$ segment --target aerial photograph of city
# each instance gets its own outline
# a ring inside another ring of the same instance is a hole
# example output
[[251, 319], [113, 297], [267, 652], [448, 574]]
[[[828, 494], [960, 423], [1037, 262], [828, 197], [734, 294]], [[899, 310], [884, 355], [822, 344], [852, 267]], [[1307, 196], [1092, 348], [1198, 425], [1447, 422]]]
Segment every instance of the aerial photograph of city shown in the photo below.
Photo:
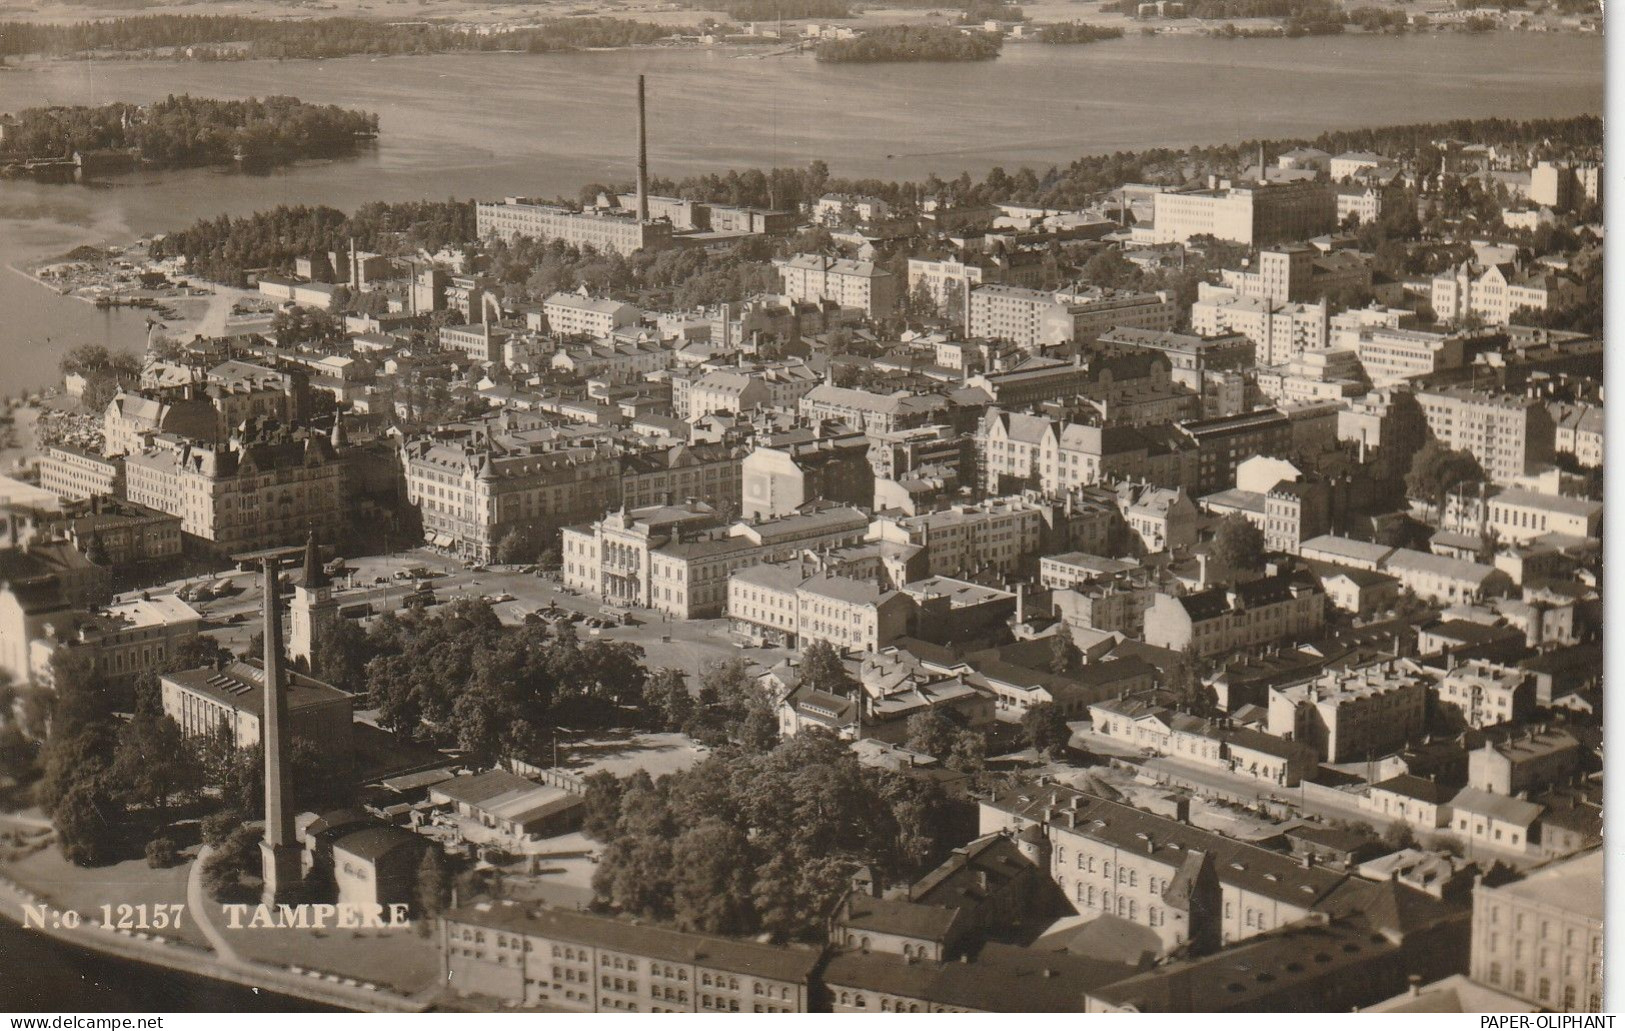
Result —
[[1603, 752], [1604, 12], [1593, 0], [0, 0], [0, 1010], [21, 1014], [1457, 1013], [1514, 1015], [1511, 1026], [1604, 1028]]

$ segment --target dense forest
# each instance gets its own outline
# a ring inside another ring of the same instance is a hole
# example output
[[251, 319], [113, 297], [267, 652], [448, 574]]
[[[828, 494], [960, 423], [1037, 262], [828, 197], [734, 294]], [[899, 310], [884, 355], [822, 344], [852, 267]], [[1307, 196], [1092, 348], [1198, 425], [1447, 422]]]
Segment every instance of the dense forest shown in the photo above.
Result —
[[175, 167], [228, 163], [236, 159], [263, 164], [341, 153], [378, 131], [377, 115], [330, 105], [307, 104], [294, 97], [276, 96], [238, 101], [172, 95], [145, 107], [117, 103], [94, 107], [31, 108], [18, 112], [0, 144], [0, 158], [63, 158], [78, 150], [133, 149], [146, 161], [160, 166]]
[[1121, 28], [1113, 26], [1100, 26], [1077, 22], [1070, 22], [1044, 26], [1038, 33], [1039, 42], [1050, 44], [1083, 44], [1104, 40], [1121, 38], [1124, 34]]
[[267, 268], [288, 272], [296, 258], [341, 247], [353, 236], [360, 248], [390, 254], [419, 247], [434, 251], [449, 245], [472, 243], [476, 237], [473, 203], [450, 200], [367, 204], [351, 215], [327, 206], [281, 206], [236, 219], [225, 215], [202, 221], [154, 240], [153, 257], [185, 256], [194, 275], [230, 285], [246, 286], [246, 270]]
[[856, 63], [988, 60], [997, 57], [1002, 45], [1002, 37], [990, 33], [968, 32], [950, 28], [910, 26], [887, 26], [866, 31], [852, 39], [828, 40], [818, 44], [815, 52], [818, 61], [833, 63]]
[[292, 21], [233, 16], [167, 14], [53, 25], [0, 21], [0, 58], [10, 55], [84, 56], [100, 50], [123, 53], [172, 48], [190, 48], [194, 59], [268, 58], [289, 59], [329, 58], [360, 54], [373, 55], [423, 54], [462, 51], [524, 51], [536, 53], [647, 44], [682, 33], [699, 31], [608, 17], [561, 18], [534, 27], [482, 35], [431, 22], [402, 23], [339, 17]]

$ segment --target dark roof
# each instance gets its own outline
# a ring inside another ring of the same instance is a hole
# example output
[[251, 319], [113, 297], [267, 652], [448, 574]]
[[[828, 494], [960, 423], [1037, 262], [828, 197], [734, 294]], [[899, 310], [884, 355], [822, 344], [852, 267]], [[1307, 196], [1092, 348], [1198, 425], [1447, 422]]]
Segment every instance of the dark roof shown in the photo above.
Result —
[[947, 907], [978, 903], [1015, 879], [1031, 873], [1036, 869], [1009, 838], [1001, 834], [993, 834], [975, 840], [953, 852], [947, 860], [914, 883], [909, 890], [909, 899], [917, 903]]
[[1435, 781], [1405, 773], [1371, 785], [1371, 789], [1386, 791], [1432, 804], [1446, 803], [1454, 795], [1454, 790], [1446, 788]]
[[314, 531], [309, 534], [307, 541], [304, 558], [304, 568], [302, 584], [307, 588], [316, 588], [328, 586], [330, 582], [321, 560]]
[[501, 769], [494, 769], [483, 773], [469, 775], [433, 785], [435, 791], [453, 801], [475, 806], [501, 795], [542, 787], [538, 783]]
[[364, 809], [353, 807], [325, 812], [307, 825], [305, 833], [311, 836], [341, 828], [360, 826], [373, 823], [375, 818]]
[[872, 897], [854, 891], [847, 899], [841, 919], [843, 925], [858, 930], [940, 942], [948, 940], [953, 925], [959, 916], [958, 908], [945, 908], [941, 905]]
[[450, 911], [444, 917], [448, 921], [562, 940], [677, 963], [691, 963], [705, 967], [790, 982], [807, 983], [822, 954], [817, 950], [781, 947], [684, 932], [649, 924], [559, 909], [541, 908], [531, 910], [510, 901], [494, 904], [483, 903]]
[[1204, 957], [1179, 960], [1090, 992], [1091, 996], [1113, 1007], [1130, 1007], [1139, 1012], [1209, 1012], [1260, 1010], [1267, 999], [1275, 1009], [1283, 997], [1292, 997], [1304, 1011], [1316, 1008], [1311, 988], [1339, 970], [1351, 971], [1396, 951], [1397, 945], [1357, 922], [1324, 925], [1298, 925], [1253, 938]]
[[361, 860], [374, 862], [391, 852], [404, 848], [418, 849], [424, 846], [425, 842], [414, 835], [395, 827], [379, 826], [355, 832], [336, 839], [333, 849], [345, 852]]
[[1051, 826], [1140, 854], [1157, 856], [1177, 870], [1183, 867], [1192, 851], [1211, 856], [1221, 882], [1305, 909], [1315, 908], [1345, 879], [1345, 875], [1319, 867], [1305, 867], [1292, 857], [1060, 785], [1040, 785], [1018, 783], [991, 797], [986, 804], [1042, 822], [1045, 808], [1051, 809]]
[[[237, 710], [263, 716], [264, 690], [264, 669], [258, 661], [238, 661], [230, 662], [223, 670], [212, 666], [163, 674], [162, 678]], [[284, 669], [288, 711], [339, 701], [350, 702], [351, 696], [330, 685], [310, 677]]]

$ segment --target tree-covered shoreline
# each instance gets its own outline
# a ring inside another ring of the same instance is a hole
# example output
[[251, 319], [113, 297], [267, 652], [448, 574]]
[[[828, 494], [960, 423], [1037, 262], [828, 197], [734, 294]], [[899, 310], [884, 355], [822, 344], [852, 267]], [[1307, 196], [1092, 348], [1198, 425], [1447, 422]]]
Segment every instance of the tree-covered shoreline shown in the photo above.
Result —
[[159, 167], [193, 167], [242, 161], [258, 164], [277, 164], [302, 158], [335, 156], [378, 133], [378, 115], [331, 105], [310, 104], [289, 96], [229, 100], [173, 95], [145, 106], [115, 103], [94, 107], [44, 107], [16, 111], [0, 145], [0, 161], [63, 158], [78, 152], [106, 150], [132, 151], [145, 163]]
[[828, 63], [858, 63], [991, 60], [999, 55], [1003, 39], [996, 34], [951, 28], [906, 26], [883, 26], [866, 31], [850, 39], [828, 40], [818, 45], [815, 52], [818, 61]]
[[400, 23], [348, 17], [333, 17], [294, 21], [231, 15], [187, 15], [159, 14], [54, 25], [0, 21], [0, 57], [32, 55], [62, 58], [92, 57], [100, 53], [131, 55], [156, 51], [177, 51], [173, 55], [198, 60], [271, 59], [321, 59], [360, 55], [382, 56], [464, 52], [514, 51], [544, 53], [644, 45], [698, 30], [609, 17], [557, 18], [535, 26], [481, 34], [447, 24], [431, 22]]

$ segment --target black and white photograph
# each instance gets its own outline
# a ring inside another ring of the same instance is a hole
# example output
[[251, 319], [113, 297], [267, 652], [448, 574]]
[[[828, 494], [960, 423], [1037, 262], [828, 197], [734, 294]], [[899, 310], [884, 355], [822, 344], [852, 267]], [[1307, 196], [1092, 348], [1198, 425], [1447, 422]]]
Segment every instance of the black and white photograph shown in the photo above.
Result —
[[1605, 12], [1594, 0], [0, 0], [0, 1009], [22, 1028], [202, 1028], [201, 1014], [461, 1014], [1049, 1014], [1227, 1014], [1445, 1014], [1455, 1027], [1608, 1029], [1604, 952], [1604, 203]]

